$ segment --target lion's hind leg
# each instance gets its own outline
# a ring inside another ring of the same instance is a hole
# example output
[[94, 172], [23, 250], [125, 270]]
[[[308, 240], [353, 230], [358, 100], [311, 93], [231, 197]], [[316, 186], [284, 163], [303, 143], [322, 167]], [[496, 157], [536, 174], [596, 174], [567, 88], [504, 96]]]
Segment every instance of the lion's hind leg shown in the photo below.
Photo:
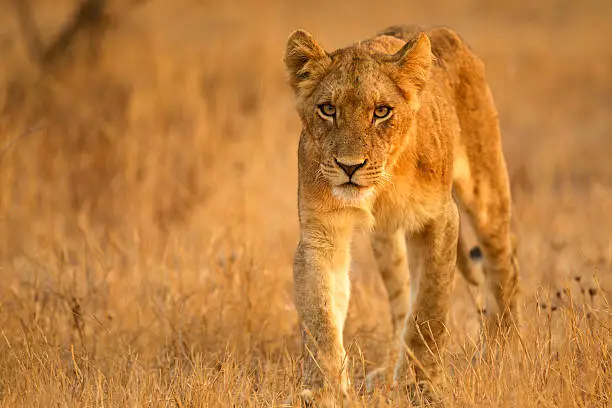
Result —
[[[482, 251], [484, 272], [487, 286], [491, 291], [496, 301], [494, 305], [486, 305], [487, 321], [498, 323], [500, 328], [506, 331], [519, 324], [518, 294], [519, 290], [518, 264], [516, 260], [515, 242], [511, 229], [511, 200], [508, 176], [503, 152], [497, 113], [491, 93], [486, 80], [484, 65], [456, 35], [448, 30], [438, 30], [436, 36], [455, 46], [446, 49], [446, 61], [454, 61], [458, 81], [453, 86], [456, 102], [456, 111], [461, 129], [460, 135], [456, 141], [454, 171], [454, 195], [468, 215]], [[492, 309], [497, 309], [494, 314]]]
[[409, 311], [411, 298], [410, 290], [408, 264], [404, 231], [398, 230], [392, 233], [374, 232], [370, 237], [373, 253], [388, 296], [390, 306], [392, 322], [392, 331], [391, 345], [384, 366], [369, 373], [366, 379], [366, 387], [368, 391], [372, 391], [376, 384], [390, 380], [391, 374], [391, 369], [399, 355], [400, 339], [401, 332], [404, 326], [404, 322]]
[[[491, 159], [499, 165], [489, 171], [474, 171], [472, 178], [455, 181], [455, 195], [461, 206], [466, 211], [476, 235], [479, 245], [478, 249], [471, 251], [469, 258], [481, 259], [486, 288], [492, 293], [495, 303], [487, 303], [481, 311], [485, 313], [488, 334], [496, 335], [500, 330], [505, 333], [520, 326], [519, 300], [519, 274], [516, 253], [516, 241], [511, 229], [511, 202], [505, 165], [500, 151], [492, 158], [481, 158], [482, 163]], [[472, 162], [472, 168], [477, 170], [478, 162]], [[467, 258], [463, 248], [463, 257]]]

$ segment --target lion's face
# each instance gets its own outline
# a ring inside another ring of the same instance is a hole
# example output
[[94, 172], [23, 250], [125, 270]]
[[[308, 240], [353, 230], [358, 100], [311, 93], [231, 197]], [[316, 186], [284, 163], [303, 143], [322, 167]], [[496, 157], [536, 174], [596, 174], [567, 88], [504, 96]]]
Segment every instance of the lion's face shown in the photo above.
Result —
[[[306, 32], [298, 31], [289, 40], [286, 61], [297, 100], [297, 108], [303, 123], [305, 137], [309, 138], [318, 151], [319, 173], [331, 186], [333, 194], [339, 199], [351, 202], [359, 201], [372, 195], [378, 187], [387, 180], [398, 156], [406, 145], [410, 127], [419, 105], [419, 94], [427, 78], [431, 63], [431, 50], [427, 36], [420, 37], [416, 43], [406, 44], [398, 39], [386, 38], [380, 43], [381, 53], [373, 54], [358, 45], [327, 54]], [[400, 50], [394, 54], [385, 53], [389, 49]]]
[[330, 67], [328, 74], [321, 80], [311, 96], [300, 105], [301, 115], [304, 120], [305, 134], [313, 138], [321, 150], [320, 174], [328, 180], [332, 187], [333, 192], [337, 197], [352, 200], [371, 194], [376, 186], [383, 182], [394, 147], [403, 144], [402, 124], [410, 113], [405, 111], [402, 95], [391, 79], [380, 70], [376, 61], [372, 59], [355, 59], [352, 53], [336, 56]]

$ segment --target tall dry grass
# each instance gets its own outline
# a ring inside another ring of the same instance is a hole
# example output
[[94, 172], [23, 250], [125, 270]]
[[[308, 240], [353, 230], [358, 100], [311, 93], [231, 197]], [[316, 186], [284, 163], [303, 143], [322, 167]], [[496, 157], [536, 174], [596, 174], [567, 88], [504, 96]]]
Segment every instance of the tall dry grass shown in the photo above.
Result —
[[[272, 0], [263, 4], [155, 0], [132, 2], [116, 0], [103, 30], [83, 34], [52, 64], [42, 66], [32, 60], [9, 1], [0, 17], [0, 273], [0, 402], [5, 406], [276, 406], [299, 387], [299, 344], [296, 314], [292, 303], [291, 260], [298, 235], [296, 210], [296, 146], [300, 129], [282, 67], [285, 37], [296, 27], [309, 28], [329, 48], [344, 45], [398, 22], [449, 25], [457, 29], [484, 59], [499, 111], [514, 195], [517, 230], [519, 234], [526, 321], [522, 349], [481, 359], [473, 347], [479, 320], [464, 282], [457, 278], [451, 322], [452, 342], [442, 357], [447, 368], [443, 389], [446, 406], [534, 407], [563, 406], [612, 406], [612, 295], [612, 166], [611, 162], [612, 47], [609, 43], [611, 6], [602, 1], [576, 3], [548, 0], [537, 2], [432, 1], [425, 4], [356, 2], [350, 7], [339, 2], [294, 3]], [[388, 343], [389, 317], [382, 287], [363, 236], [354, 244], [353, 291], [346, 333], [353, 383], [352, 398], [356, 406], [386, 406], [385, 386], [368, 395], [363, 389], [363, 374], [382, 363]], [[44, 42], [48, 44], [68, 21], [74, 1], [32, 0], [34, 14]]]

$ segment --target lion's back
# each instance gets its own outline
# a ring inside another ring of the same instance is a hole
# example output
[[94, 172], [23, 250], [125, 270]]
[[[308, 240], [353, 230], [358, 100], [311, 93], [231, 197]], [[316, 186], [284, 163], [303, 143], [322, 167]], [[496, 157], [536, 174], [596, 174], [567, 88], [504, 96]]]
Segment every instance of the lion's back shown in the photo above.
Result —
[[462, 81], [469, 81], [473, 78], [480, 81], [484, 75], [484, 65], [478, 56], [472, 51], [467, 43], [452, 29], [445, 27], [437, 27], [429, 29], [419, 26], [403, 25], [401, 26], [391, 26], [381, 32], [380, 35], [392, 36], [407, 42], [415, 39], [418, 33], [422, 32], [426, 32], [431, 39], [432, 52], [435, 57], [437, 66], [443, 70], [445, 75], [451, 79], [451, 84], [456, 84]]
[[437, 58], [445, 63], [451, 63], [459, 59], [477, 57], [472, 53], [467, 44], [460, 36], [457, 32], [447, 27], [436, 27], [428, 29], [420, 26], [410, 25], [405, 25], [401, 26], [390, 26], [378, 34], [395, 37], [407, 42], [416, 38], [419, 33], [424, 32], [430, 37], [433, 53]]

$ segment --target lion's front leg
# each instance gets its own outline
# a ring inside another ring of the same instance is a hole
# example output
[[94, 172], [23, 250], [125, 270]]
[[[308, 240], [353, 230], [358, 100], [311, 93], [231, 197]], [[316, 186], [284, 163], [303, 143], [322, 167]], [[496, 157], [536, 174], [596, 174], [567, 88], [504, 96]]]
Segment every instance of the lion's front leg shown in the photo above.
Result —
[[[436, 219], [422, 231], [409, 237], [408, 244], [409, 265], [414, 279], [410, 285], [416, 285], [416, 298], [413, 303], [402, 334], [403, 345], [394, 375], [395, 382], [402, 388], [414, 385], [415, 381], [421, 390], [427, 392], [434, 389], [442, 370], [440, 362], [441, 352], [446, 342], [446, 325], [455, 266], [458, 235], [458, 212], [454, 202], [449, 202], [444, 215]], [[410, 375], [409, 366], [414, 369], [415, 379]]]
[[336, 395], [341, 398], [348, 388], [345, 352], [343, 345], [343, 329], [348, 307], [350, 292], [350, 285], [348, 272], [350, 255], [350, 239], [352, 227], [344, 225], [330, 225], [330, 223], [310, 222], [302, 224], [301, 239], [295, 255], [294, 270], [295, 302], [302, 328], [304, 366], [303, 385], [305, 389], [318, 394]]

